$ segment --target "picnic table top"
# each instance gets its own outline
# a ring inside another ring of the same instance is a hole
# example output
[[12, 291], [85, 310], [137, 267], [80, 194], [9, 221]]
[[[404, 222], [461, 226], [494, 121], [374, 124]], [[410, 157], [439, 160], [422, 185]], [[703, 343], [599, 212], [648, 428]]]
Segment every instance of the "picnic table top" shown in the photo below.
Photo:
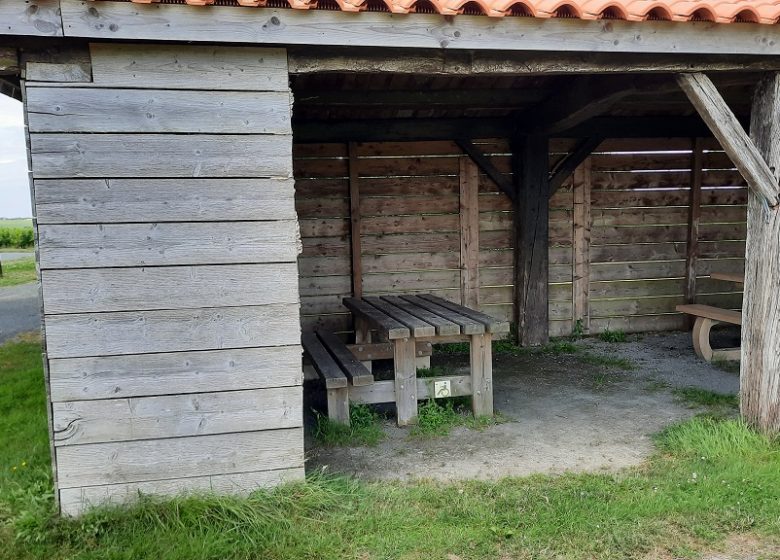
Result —
[[435, 338], [436, 336], [465, 335], [488, 333], [509, 333], [509, 322], [501, 321], [481, 312], [446, 300], [430, 294], [416, 294], [414, 295], [379, 296], [368, 296], [360, 298], [344, 298], [343, 303], [355, 316], [364, 319], [374, 328], [391, 340], [413, 337], [418, 338]]
[[715, 272], [710, 274], [710, 278], [720, 280], [732, 282], [742, 284], [744, 284], [744, 274], [736, 273], [721, 273]]

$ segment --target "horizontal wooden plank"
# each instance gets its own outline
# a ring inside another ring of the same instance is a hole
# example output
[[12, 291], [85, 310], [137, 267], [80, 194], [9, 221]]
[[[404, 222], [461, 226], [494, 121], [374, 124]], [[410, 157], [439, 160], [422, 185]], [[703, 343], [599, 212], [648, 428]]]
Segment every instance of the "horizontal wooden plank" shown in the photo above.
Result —
[[90, 507], [126, 505], [137, 502], [144, 495], [167, 496], [212, 493], [223, 495], [245, 495], [262, 488], [269, 488], [285, 483], [304, 480], [304, 467], [293, 468], [232, 474], [170, 479], [153, 481], [115, 484], [70, 488], [64, 488], [59, 491], [61, 509], [64, 515], [74, 516], [83, 515]]
[[297, 223], [293, 221], [273, 222], [158, 223], [152, 224], [66, 225], [43, 225], [38, 228], [40, 268], [67, 268], [238, 263], [295, 262], [299, 251]]
[[72, 180], [52, 179], [35, 181], [35, 192], [38, 224], [150, 222], [186, 221], [191, 222], [210, 221], [295, 220], [293, 179], [76, 179]]
[[289, 91], [286, 49], [223, 46], [171, 45], [157, 44], [152, 48], [142, 44], [92, 43], [90, 47], [92, 59], [94, 83], [96, 87], [125, 87], [147, 89], [151, 83], [160, 88], [174, 89], [235, 90], [260, 91]]
[[54, 443], [57, 447], [84, 444], [153, 439], [294, 428], [303, 426], [302, 387], [280, 387], [276, 388], [193, 394], [124, 398], [104, 400], [74, 401], [52, 404]]
[[[497, 21], [484, 18], [460, 18], [456, 26], [445, 16], [437, 14], [416, 14], [412, 33], [409, 20], [390, 13], [368, 12], [357, 18], [348, 12], [320, 10], [310, 13], [299, 10], [274, 9], [261, 12], [220, 8], [199, 13], [184, 5], [156, 3], [137, 6], [119, 2], [99, 2], [93, 5], [76, 0], [61, 0], [62, 16], [66, 33], [75, 36], [114, 39], [177, 41], [207, 40], [215, 42], [364, 47], [398, 47], [449, 50], [551, 51], [700, 54], [719, 52], [731, 54], [773, 55], [780, 54], [780, 46], [773, 44], [774, 32], [752, 26], [714, 26], [708, 21], [686, 23], [685, 33], [680, 33], [679, 24], [665, 21], [645, 21], [640, 33], [635, 22], [611, 21], [609, 29], [602, 29], [598, 24], [576, 18], [543, 19], [539, 18], [503, 18]], [[536, 65], [531, 64], [524, 72], [535, 72]], [[546, 70], [560, 72], [560, 64]], [[437, 70], [441, 63], [436, 59]]]
[[702, 317], [712, 319], [716, 321], [739, 325], [742, 323], [742, 312], [719, 308], [713, 306], [700, 304], [686, 304], [675, 307], [677, 311], [697, 317]]
[[215, 95], [213, 91], [181, 91], [150, 89], [112, 89], [27, 87], [27, 116], [30, 132], [145, 133], [280, 134], [291, 134], [290, 95], [286, 92], [222, 92]]
[[[292, 176], [291, 161], [291, 135], [195, 135], [145, 134], [76, 134], [38, 133], [30, 135], [32, 169], [34, 178], [70, 178], [109, 177], [122, 178], [155, 177], [288, 177]], [[246, 157], [254, 153], [258, 157]]]
[[295, 262], [255, 265], [188, 266], [166, 267], [79, 269], [63, 270], [42, 270], [43, 302], [47, 314], [166, 309], [260, 305], [275, 303], [298, 303], [298, 270]]
[[60, 447], [57, 452], [58, 484], [60, 488], [68, 488], [202, 476], [219, 475], [297, 467], [303, 467], [303, 428], [290, 429], [126, 442], [104, 443]]
[[[395, 390], [394, 381], [378, 381], [371, 385], [350, 388], [350, 401], [357, 403], [368, 404], [395, 402]], [[450, 381], [451, 397], [471, 395], [471, 376], [442, 376], [434, 378], [417, 378], [417, 399], [428, 399], [434, 397], [433, 381], [444, 380]]]
[[686, 318], [681, 314], [675, 313], [673, 314], [645, 315], [622, 317], [600, 318], [592, 318], [590, 322], [590, 334], [597, 334], [607, 330], [621, 330], [628, 333], [679, 330], [685, 330]]
[[324, 381], [326, 389], [346, 388], [348, 385], [348, 380], [345, 373], [314, 332], [304, 332], [301, 337], [303, 347], [309, 361], [321, 379]]
[[301, 346], [297, 345], [260, 348], [247, 348], [82, 358], [49, 358], [51, 402], [135, 397], [174, 394], [202, 393], [212, 391], [231, 391], [300, 385], [302, 381], [301, 362]]
[[354, 298], [348, 297], [343, 300], [344, 305], [354, 316], [358, 316], [366, 320], [372, 330], [377, 330], [384, 336], [391, 340], [406, 338], [410, 337], [410, 330], [403, 324], [374, 307], [358, 298]]
[[298, 304], [274, 304], [261, 306], [103, 313], [54, 315], [45, 317], [48, 358], [81, 357], [213, 349], [292, 345], [300, 344]]
[[58, 0], [26, 0], [19, 2], [8, 1], [0, 3], [0, 34], [7, 35], [54, 36], [58, 37], [63, 35], [62, 23]]

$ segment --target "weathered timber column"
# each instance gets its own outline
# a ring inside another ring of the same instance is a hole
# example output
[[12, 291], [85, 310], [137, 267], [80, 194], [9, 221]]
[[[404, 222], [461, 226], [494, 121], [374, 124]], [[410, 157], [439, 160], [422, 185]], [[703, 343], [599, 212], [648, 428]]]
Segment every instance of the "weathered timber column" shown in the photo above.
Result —
[[[701, 138], [695, 138], [692, 142], [691, 167], [687, 235], [684, 301], [689, 304], [696, 301], [697, 265], [699, 250], [698, 240], [701, 210], [703, 151], [703, 142]], [[689, 329], [693, 327], [693, 316], [687, 316], [686, 320]]]
[[[741, 344], [741, 411], [747, 421], [762, 431], [770, 433], [780, 433], [780, 211], [778, 207], [770, 208], [765, 197], [750, 189], [748, 202], [745, 274]], [[755, 91], [751, 114], [751, 138], [774, 174], [775, 186], [780, 172], [780, 74], [774, 73], [763, 77]]]
[[548, 313], [548, 246], [549, 212], [549, 187], [548, 138], [541, 136], [530, 135], [517, 137], [513, 145], [513, 174], [516, 192], [514, 207], [515, 251], [515, 308], [518, 342], [524, 346], [541, 345], [548, 341], [549, 326]]

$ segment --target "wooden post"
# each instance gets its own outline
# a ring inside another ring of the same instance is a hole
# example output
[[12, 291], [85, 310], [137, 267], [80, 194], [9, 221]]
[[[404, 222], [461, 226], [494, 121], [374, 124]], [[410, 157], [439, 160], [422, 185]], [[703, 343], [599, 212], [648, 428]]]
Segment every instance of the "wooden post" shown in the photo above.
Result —
[[490, 333], [470, 335], [470, 361], [472, 388], [472, 404], [474, 417], [487, 416], [492, 416], [494, 411], [492, 379], [492, 337]]
[[460, 158], [460, 232], [461, 250], [460, 255], [461, 299], [462, 305], [476, 309], [479, 309], [479, 225], [478, 186], [479, 176], [477, 167], [468, 155]]
[[418, 397], [416, 375], [416, 348], [414, 338], [394, 339], [395, 397], [397, 412], [397, 424], [402, 427], [413, 423], [417, 417], [417, 401]]
[[516, 191], [514, 210], [515, 246], [515, 311], [518, 341], [523, 346], [543, 345], [549, 340], [548, 293], [549, 172], [548, 137], [535, 135], [519, 136], [513, 144], [513, 173]]
[[[698, 243], [701, 206], [703, 143], [701, 138], [695, 138], [693, 142], [691, 160], [691, 174], [689, 200], [686, 267], [685, 288], [685, 303], [694, 303], [696, 298], [697, 264], [699, 250]], [[689, 328], [693, 325], [693, 317], [688, 315], [687, 320]]]
[[331, 421], [349, 426], [350, 422], [349, 400], [348, 387], [341, 387], [343, 388], [326, 389], [327, 397], [328, 417]]
[[590, 250], [592, 215], [591, 210], [591, 159], [587, 158], [574, 172], [573, 181], [573, 261], [574, 259], [572, 288], [573, 294], [573, 301], [572, 328], [576, 329], [579, 321], [584, 334], [589, 332], [589, 318]]
[[362, 257], [361, 234], [361, 221], [357, 148], [356, 143], [350, 142], [348, 145], [349, 167], [350, 218], [351, 259], [352, 279], [352, 291], [353, 297], [362, 297]]
[[[780, 277], [780, 211], [777, 206], [771, 208], [764, 193], [751, 189], [748, 196], [747, 234], [741, 345], [741, 411], [746, 421], [766, 433], [775, 434], [780, 432], [780, 291], [778, 284]], [[777, 189], [780, 172], [780, 73], [771, 73], [762, 78], [755, 90], [751, 114], [751, 137], [773, 174], [773, 187]], [[777, 192], [770, 192], [773, 201], [777, 196]]]

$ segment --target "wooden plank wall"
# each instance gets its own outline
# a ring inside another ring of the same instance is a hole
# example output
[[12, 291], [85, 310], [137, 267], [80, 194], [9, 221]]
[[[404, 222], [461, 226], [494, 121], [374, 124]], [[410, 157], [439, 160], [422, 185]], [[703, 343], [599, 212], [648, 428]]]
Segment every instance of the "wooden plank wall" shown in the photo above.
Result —
[[[479, 267], [476, 271], [477, 295], [467, 293], [463, 270], [467, 263], [463, 234], [471, 236], [463, 210], [465, 176], [475, 172], [464, 165], [462, 151], [452, 142], [353, 143], [352, 170], [346, 144], [301, 144], [294, 147], [296, 200], [303, 240], [303, 253], [299, 261], [303, 329], [324, 327], [345, 333], [352, 328], [341, 298], [351, 293], [350, 181], [359, 194], [361, 288], [365, 294], [431, 291], [454, 301], [476, 303], [485, 313], [511, 320], [513, 316], [512, 205], [485, 174], [478, 174]], [[590, 333], [619, 329], [631, 332], [683, 328], [683, 318], [673, 310], [684, 297], [692, 139], [618, 139], [605, 141], [550, 200], [550, 335], [569, 335], [579, 318]], [[742, 271], [744, 253], [746, 192], [741, 179], [717, 145], [705, 142], [702, 173], [703, 191], [697, 271], [697, 301], [733, 308], [739, 307], [741, 296], [736, 286], [703, 278], [712, 271]], [[476, 143], [502, 173], [510, 172], [509, 147], [504, 140], [484, 140]], [[574, 147], [572, 140], [551, 141], [551, 165]]]
[[[293, 188], [289, 89], [284, 49], [267, 49], [147, 45], [91, 45], [91, 74], [68, 75], [51, 66], [28, 68], [25, 89], [35, 207], [58, 497], [63, 513], [79, 514], [87, 503], [121, 501], [142, 492], [162, 494], [187, 490], [241, 492], [303, 476], [302, 384], [297, 258], [300, 248]], [[227, 91], [212, 91], [215, 84]]]

